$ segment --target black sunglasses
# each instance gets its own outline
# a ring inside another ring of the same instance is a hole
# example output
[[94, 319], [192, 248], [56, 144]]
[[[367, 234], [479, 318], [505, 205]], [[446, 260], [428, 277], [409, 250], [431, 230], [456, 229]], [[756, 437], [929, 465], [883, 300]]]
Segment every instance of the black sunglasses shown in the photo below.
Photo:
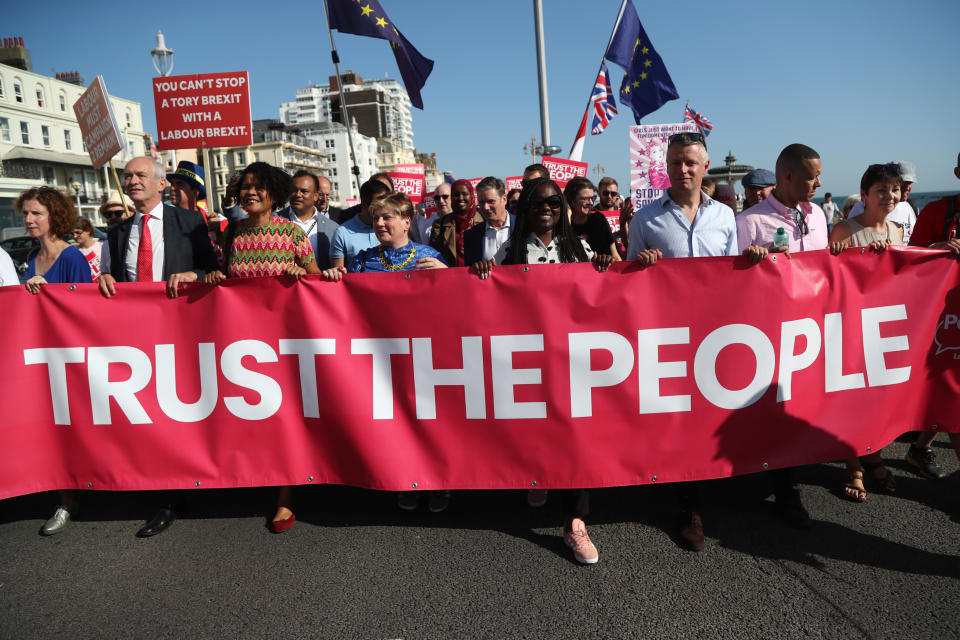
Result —
[[809, 227], [806, 221], [806, 217], [798, 210], [794, 210], [793, 215], [795, 223], [803, 236], [807, 235], [809, 232]]
[[545, 203], [552, 209], [557, 209], [562, 207], [562, 199], [560, 195], [553, 195], [546, 198], [531, 198], [529, 202], [529, 208], [534, 209], [541, 206]]
[[696, 132], [681, 132], [671, 135], [668, 139], [668, 146], [678, 143], [685, 145], [702, 144], [706, 149], [706, 143], [705, 138], [702, 133]]
[[122, 210], [108, 210], [103, 212], [103, 217], [106, 218], [122, 217], [125, 211]]

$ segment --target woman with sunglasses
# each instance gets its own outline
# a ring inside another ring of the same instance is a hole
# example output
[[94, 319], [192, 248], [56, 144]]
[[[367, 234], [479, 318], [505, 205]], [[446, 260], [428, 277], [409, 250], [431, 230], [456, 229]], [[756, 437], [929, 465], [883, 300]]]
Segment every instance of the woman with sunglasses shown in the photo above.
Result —
[[[239, 204], [247, 215], [246, 219], [231, 222], [223, 235], [223, 252], [225, 269], [231, 278], [269, 277], [288, 276], [298, 280], [302, 275], [320, 273], [309, 238], [299, 226], [275, 215], [275, 211], [284, 206], [293, 190], [293, 180], [285, 172], [264, 162], [255, 162], [244, 169], [239, 182]], [[275, 533], [281, 533], [292, 527], [296, 520], [292, 507], [292, 491], [288, 485], [279, 489], [277, 510], [270, 523], [270, 529]], [[205, 276], [205, 283], [217, 285], [228, 277], [221, 270], [215, 270]]]
[[[64, 241], [61, 237], [74, 228], [77, 217], [77, 212], [72, 202], [58, 190], [50, 187], [36, 187], [22, 193], [15, 202], [16, 209], [21, 212], [28, 235], [39, 240], [40, 246], [28, 259], [26, 289], [33, 294], [38, 294], [43, 285], [49, 283], [91, 283], [90, 267], [80, 250]], [[60, 504], [51, 518], [47, 520], [41, 530], [42, 535], [53, 535], [62, 531], [77, 512], [77, 504], [72, 490], [62, 490], [58, 492]]]
[[81, 216], [72, 232], [73, 238], [81, 252], [87, 260], [92, 276], [92, 281], [96, 282], [100, 274], [100, 268], [103, 243], [94, 236], [94, 227], [91, 221]]
[[614, 261], [621, 261], [609, 223], [603, 214], [594, 210], [595, 195], [596, 191], [593, 184], [587, 177], [575, 177], [568, 182], [564, 190], [564, 196], [571, 212], [571, 221], [575, 234], [586, 240], [595, 254], [611, 255]]
[[[565, 200], [559, 187], [553, 180], [537, 178], [525, 184], [518, 201], [515, 229], [506, 252], [505, 264], [535, 264], [593, 262], [598, 271], [604, 272], [614, 260], [612, 255], [595, 253], [573, 230]], [[584, 518], [589, 514], [589, 495], [586, 489], [558, 490], [561, 496], [564, 519], [564, 542], [572, 549], [575, 559], [582, 564], [592, 564], [598, 561], [598, 552], [587, 533]], [[489, 277], [495, 264], [494, 260], [476, 262], [472, 267], [483, 280]]]

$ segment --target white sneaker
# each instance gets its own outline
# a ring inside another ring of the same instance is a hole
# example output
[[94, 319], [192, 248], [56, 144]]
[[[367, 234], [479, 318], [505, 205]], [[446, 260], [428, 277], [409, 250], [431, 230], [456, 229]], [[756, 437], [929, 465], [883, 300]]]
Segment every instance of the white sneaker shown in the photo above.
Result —
[[530, 507], [538, 508], [543, 506], [546, 504], [548, 497], [548, 490], [544, 489], [529, 489], [527, 496], [527, 502]]
[[70, 521], [71, 517], [71, 509], [75, 512], [77, 511], [76, 507], [68, 507], [60, 505], [56, 510], [54, 514], [49, 518], [41, 529], [41, 533], [47, 536], [56, 534], [62, 531]]
[[573, 551], [574, 556], [577, 561], [582, 564], [593, 564], [598, 562], [599, 553], [597, 549], [588, 536], [585, 524], [582, 519], [575, 518], [572, 523], [572, 530], [564, 535], [564, 541]]

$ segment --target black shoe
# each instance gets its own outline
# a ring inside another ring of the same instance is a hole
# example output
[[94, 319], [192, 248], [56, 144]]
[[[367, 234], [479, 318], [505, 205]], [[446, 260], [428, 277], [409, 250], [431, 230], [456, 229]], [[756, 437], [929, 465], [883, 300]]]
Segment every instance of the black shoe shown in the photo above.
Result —
[[173, 522], [177, 518], [176, 514], [172, 509], [166, 508], [162, 508], [136, 533], [137, 537], [150, 537], [158, 534], [166, 530]]
[[809, 515], [802, 503], [799, 491], [793, 491], [791, 495], [783, 496], [777, 496], [776, 503], [776, 507], [779, 515], [786, 523], [795, 528], [801, 530], [810, 530], [813, 526]]
[[914, 444], [909, 447], [905, 459], [908, 463], [913, 466], [916, 472], [929, 479], [938, 480], [944, 478], [946, 474], [942, 468], [937, 463], [935, 453], [931, 446], [919, 447]]
[[697, 512], [691, 511], [683, 511], [678, 516], [678, 540], [683, 548], [693, 551], [699, 551], [703, 548], [705, 541], [701, 517]]

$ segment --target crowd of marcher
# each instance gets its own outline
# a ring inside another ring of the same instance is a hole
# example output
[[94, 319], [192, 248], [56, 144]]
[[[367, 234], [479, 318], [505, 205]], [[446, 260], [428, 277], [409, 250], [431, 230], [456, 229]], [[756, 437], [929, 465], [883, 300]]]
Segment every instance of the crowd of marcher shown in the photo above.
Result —
[[[328, 179], [302, 171], [292, 175], [260, 161], [247, 166], [230, 184], [221, 215], [199, 205], [206, 198], [202, 167], [184, 161], [172, 175], [146, 156], [128, 161], [123, 173], [125, 196], [112, 198], [100, 208], [109, 225], [106, 243], [95, 241], [91, 221], [79, 218], [71, 201], [56, 189], [41, 186], [22, 193], [16, 202], [28, 234], [40, 240], [40, 247], [29, 259], [25, 288], [36, 295], [45, 283], [96, 282], [106, 299], [116, 295], [125, 282], [165, 282], [168, 296], [177, 297], [181, 283], [201, 281], [214, 286], [230, 278], [271, 277], [300, 278], [311, 273], [336, 282], [346, 274], [466, 267], [485, 280], [498, 265], [591, 262], [600, 273], [624, 258], [649, 269], [665, 259], [745, 255], [755, 265], [773, 252], [825, 250], [837, 256], [850, 246], [881, 252], [902, 244], [946, 250], [945, 256], [960, 257], [960, 194], [933, 202], [916, 215], [907, 199], [917, 174], [910, 163], [871, 164], [862, 175], [859, 200], [838, 206], [828, 193], [823, 208], [813, 203], [823, 165], [818, 153], [804, 144], [789, 144], [778, 156], [774, 171], [755, 169], [743, 179], [747, 207], [740, 214], [702, 189], [709, 161], [705, 139], [698, 133], [680, 133], [668, 139], [667, 168], [671, 186], [660, 198], [635, 211], [631, 199], [621, 199], [615, 179], [603, 177], [596, 188], [588, 178], [574, 178], [561, 189], [543, 165], [532, 164], [524, 171], [522, 189], [507, 192], [501, 179], [487, 176], [474, 188], [468, 180], [444, 183], [434, 190], [437, 213], [427, 217], [381, 173], [361, 184], [359, 204], [345, 210], [330, 206], [331, 185]], [[589, 491], [585, 488], [558, 491], [564, 515], [564, 538], [579, 563], [591, 564], [600, 556], [588, 533]], [[867, 499], [865, 471], [874, 491], [893, 492], [897, 486], [879, 451], [848, 460], [839, 495], [858, 503]], [[678, 538], [684, 547], [698, 551], [704, 544], [698, 482], [677, 483]], [[779, 515], [790, 525], [807, 529], [811, 523], [792, 469], [769, 471]], [[921, 432], [906, 457], [921, 475], [937, 480], [944, 475], [930, 445], [936, 433]], [[162, 493], [162, 506], [137, 534], [149, 537], [167, 529], [177, 516], [178, 493]], [[58, 508], [41, 530], [46, 536], [62, 531], [79, 510], [73, 491], [60, 491]], [[282, 486], [270, 528], [279, 534], [295, 524], [291, 488]], [[446, 510], [452, 497], [449, 491], [425, 492], [431, 512]], [[8, 256], [0, 255], [0, 277], [4, 284], [18, 284]], [[422, 492], [399, 492], [398, 507], [416, 510]], [[537, 489], [528, 492], [530, 506], [541, 506], [548, 501], [547, 490]], [[960, 457], [960, 434], [950, 434], [954, 449]], [[61, 239], [72, 231], [76, 247]], [[162, 201], [168, 184], [172, 205]], [[960, 180], [960, 155], [954, 172]]]

